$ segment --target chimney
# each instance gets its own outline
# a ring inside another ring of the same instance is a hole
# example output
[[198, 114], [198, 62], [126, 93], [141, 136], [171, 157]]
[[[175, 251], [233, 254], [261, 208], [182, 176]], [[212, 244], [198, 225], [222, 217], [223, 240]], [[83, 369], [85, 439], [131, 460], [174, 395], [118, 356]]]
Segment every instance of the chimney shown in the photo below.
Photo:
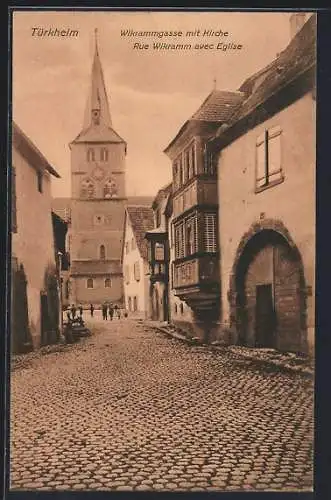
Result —
[[290, 17], [290, 38], [293, 39], [297, 33], [301, 30], [306, 21], [306, 14], [301, 12], [293, 13]]

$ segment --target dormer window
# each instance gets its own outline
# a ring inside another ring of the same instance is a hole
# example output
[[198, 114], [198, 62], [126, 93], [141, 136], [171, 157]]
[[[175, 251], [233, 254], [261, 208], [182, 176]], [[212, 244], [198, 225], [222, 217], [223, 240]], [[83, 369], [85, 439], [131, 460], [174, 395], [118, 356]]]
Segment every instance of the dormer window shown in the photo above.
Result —
[[88, 148], [87, 153], [87, 161], [90, 162], [95, 161], [95, 152], [93, 148]]

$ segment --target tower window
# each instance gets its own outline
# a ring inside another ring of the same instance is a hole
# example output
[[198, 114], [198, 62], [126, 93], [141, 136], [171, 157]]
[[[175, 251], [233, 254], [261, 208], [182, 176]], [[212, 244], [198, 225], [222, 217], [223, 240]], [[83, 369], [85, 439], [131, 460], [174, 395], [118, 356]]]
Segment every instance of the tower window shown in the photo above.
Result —
[[95, 152], [93, 148], [88, 148], [87, 153], [87, 160], [88, 162], [95, 161]]
[[87, 288], [91, 289], [94, 288], [94, 283], [92, 278], [88, 278], [87, 281]]
[[117, 187], [115, 181], [112, 179], [108, 179], [105, 184], [104, 187], [104, 198], [111, 198], [115, 195], [117, 194]]
[[93, 109], [92, 112], [92, 120], [93, 124], [98, 125], [100, 124], [100, 110], [98, 109]]
[[110, 278], [106, 278], [104, 282], [105, 289], [106, 288], [110, 288], [111, 286], [111, 280]]
[[106, 256], [105, 247], [104, 245], [101, 245], [99, 251], [100, 260], [105, 260]]
[[101, 148], [100, 153], [100, 160], [106, 162], [108, 161], [108, 149], [106, 148]]
[[94, 197], [95, 195], [95, 187], [93, 181], [90, 179], [86, 179], [82, 181], [81, 186], [81, 197], [84, 198], [88, 198], [90, 199]]

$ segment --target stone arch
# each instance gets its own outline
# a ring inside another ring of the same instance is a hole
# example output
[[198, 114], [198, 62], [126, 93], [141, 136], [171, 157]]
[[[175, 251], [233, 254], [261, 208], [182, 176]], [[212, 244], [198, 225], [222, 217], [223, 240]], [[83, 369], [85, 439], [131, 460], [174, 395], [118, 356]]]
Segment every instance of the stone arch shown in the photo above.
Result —
[[[246, 274], [254, 258], [268, 245], [274, 248], [278, 246], [286, 250], [286, 256], [280, 256], [284, 261], [288, 260], [293, 267], [292, 276], [296, 273], [293, 289], [297, 295], [296, 309], [297, 327], [292, 340], [282, 332], [281, 325], [277, 325], [277, 298], [274, 291], [275, 309], [275, 331], [277, 336], [273, 346], [283, 350], [307, 351], [306, 302], [306, 284], [302, 259], [300, 252], [286, 227], [281, 221], [272, 219], [265, 219], [253, 224], [243, 236], [238, 246], [230, 275], [228, 297], [230, 308], [230, 328], [237, 333], [238, 343], [252, 345], [247, 340], [247, 325], [249, 313], [245, 308], [247, 304], [247, 299], [244, 282]], [[274, 268], [276, 283], [281, 283], [277, 278], [277, 264], [282, 260], [277, 260]], [[285, 300], [291, 301], [291, 295], [289, 291]]]

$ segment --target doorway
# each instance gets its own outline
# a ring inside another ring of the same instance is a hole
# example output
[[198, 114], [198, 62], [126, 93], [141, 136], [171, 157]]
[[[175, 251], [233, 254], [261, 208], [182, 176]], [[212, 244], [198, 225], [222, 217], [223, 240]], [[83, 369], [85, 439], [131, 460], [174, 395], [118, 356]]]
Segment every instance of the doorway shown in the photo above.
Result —
[[256, 345], [259, 347], [274, 347], [275, 312], [273, 302], [273, 295], [272, 284], [256, 285], [256, 297], [255, 320], [255, 331]]

